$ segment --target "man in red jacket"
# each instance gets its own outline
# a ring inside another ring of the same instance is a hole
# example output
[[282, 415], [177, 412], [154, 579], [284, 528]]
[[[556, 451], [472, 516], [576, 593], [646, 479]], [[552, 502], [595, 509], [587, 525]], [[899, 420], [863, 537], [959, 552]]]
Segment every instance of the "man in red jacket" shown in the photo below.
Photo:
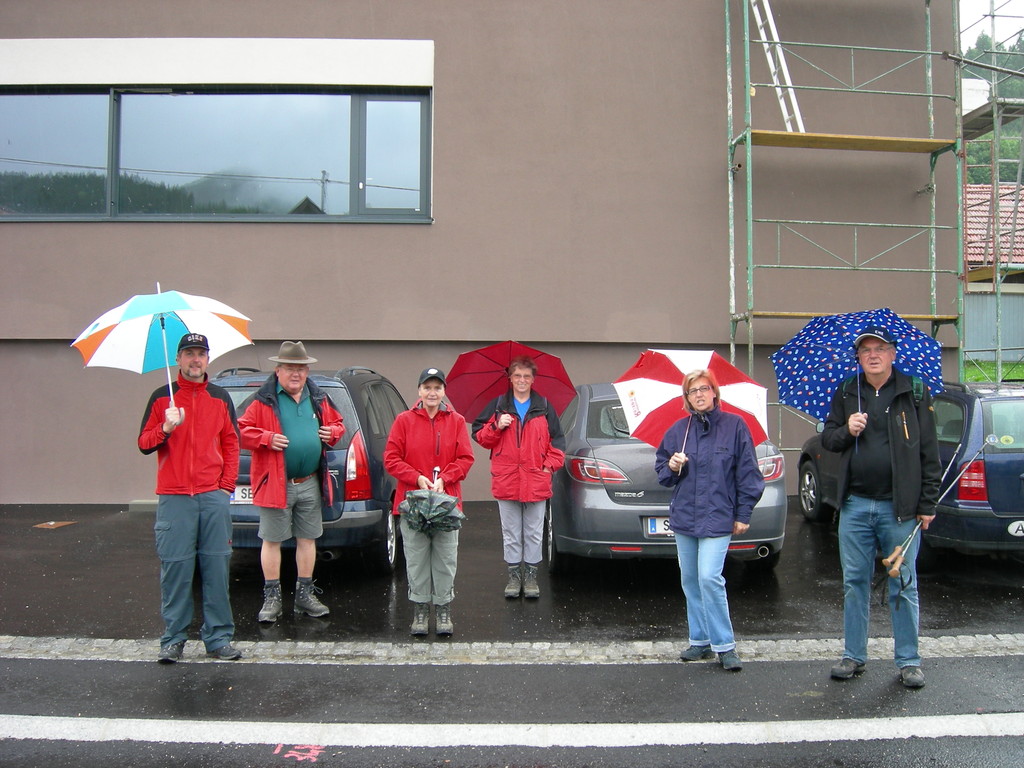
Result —
[[180, 339], [176, 359], [180, 369], [171, 399], [167, 387], [159, 387], [150, 397], [137, 441], [142, 454], [158, 453], [157, 488], [158, 501], [155, 528], [157, 550], [161, 563], [161, 610], [165, 625], [158, 661], [168, 664], [180, 661], [193, 615], [192, 582], [198, 556], [202, 583], [203, 622], [201, 636], [209, 656], [221, 660], [236, 660], [243, 654], [232, 646], [234, 626], [229, 596], [229, 568], [231, 552], [231, 526], [229, 499], [237, 478], [239, 446], [234, 407], [226, 391], [208, 382], [209, 344], [205, 335], [190, 332]]
[[537, 580], [538, 566], [542, 559], [542, 543], [546, 502], [552, 496], [552, 473], [564, 465], [565, 441], [556, 410], [547, 400], [531, 389], [538, 369], [532, 358], [523, 356], [512, 360], [509, 366], [510, 389], [507, 393], [491, 401], [473, 423], [473, 438], [491, 452], [492, 472], [492, 492], [498, 503], [502, 526], [504, 557], [508, 572], [508, 582], [504, 591], [505, 598], [518, 598], [521, 593], [527, 598], [539, 598], [540, 592]]
[[265, 580], [263, 605], [258, 615], [259, 622], [274, 622], [282, 615], [283, 601], [280, 579], [282, 542], [295, 537], [297, 578], [293, 611], [316, 617], [327, 615], [330, 610], [315, 596], [318, 590], [312, 579], [316, 556], [316, 539], [322, 535], [322, 507], [333, 502], [331, 485], [326, 463], [326, 448], [336, 443], [344, 433], [342, 418], [323, 391], [308, 379], [309, 365], [318, 361], [308, 355], [302, 342], [284, 341], [278, 354], [269, 358], [277, 367], [261, 387], [239, 422], [242, 446], [252, 451], [250, 478], [260, 518], [261, 564]]

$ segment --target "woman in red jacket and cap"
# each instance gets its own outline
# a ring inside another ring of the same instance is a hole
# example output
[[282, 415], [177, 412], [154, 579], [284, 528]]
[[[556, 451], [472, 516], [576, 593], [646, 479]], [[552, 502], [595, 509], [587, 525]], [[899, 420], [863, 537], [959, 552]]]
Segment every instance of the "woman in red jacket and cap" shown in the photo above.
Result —
[[[419, 489], [431, 490], [460, 498], [461, 509], [461, 481], [466, 477], [474, 459], [465, 419], [443, 402], [446, 382], [444, 372], [436, 368], [427, 368], [420, 375], [418, 385], [418, 401], [412, 408], [398, 415], [391, 429], [384, 453], [385, 469], [397, 479], [396, 500], [404, 500], [408, 491]], [[451, 635], [453, 631], [450, 604], [454, 595], [454, 579], [456, 574], [459, 531], [436, 531], [429, 534], [411, 529], [403, 516], [400, 522], [408, 577], [408, 595], [414, 606], [411, 635], [428, 635], [431, 603], [435, 606], [435, 630], [437, 635]]]

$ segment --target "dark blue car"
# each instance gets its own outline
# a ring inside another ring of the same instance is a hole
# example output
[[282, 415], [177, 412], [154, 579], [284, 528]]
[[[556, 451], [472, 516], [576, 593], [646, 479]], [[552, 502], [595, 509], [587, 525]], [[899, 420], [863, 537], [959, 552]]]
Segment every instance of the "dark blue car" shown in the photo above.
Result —
[[[933, 398], [942, 467], [946, 473], [936, 517], [924, 535], [919, 561], [924, 568], [933, 563], [940, 550], [946, 549], [971, 554], [1011, 554], [1024, 557], [1024, 383], [962, 383], [944, 382], [945, 390]], [[836, 497], [839, 455], [823, 449], [818, 434], [804, 443], [799, 462], [799, 495], [802, 511], [808, 520], [831, 520], [841, 501]]]
[[[397, 414], [407, 409], [405, 401], [387, 378], [368, 368], [350, 367], [333, 373], [311, 372], [310, 377], [328, 396], [343, 418], [346, 433], [327, 453], [328, 470], [335, 487], [335, 502], [323, 515], [323, 536], [316, 542], [320, 559], [334, 559], [344, 550], [360, 550], [370, 570], [377, 573], [389, 573], [394, 570], [400, 550], [394, 503], [395, 481], [384, 469], [382, 457], [388, 433]], [[253, 503], [250, 482], [250, 451], [242, 449], [237, 486], [231, 500], [234, 548], [259, 548], [262, 543], [257, 534], [259, 517]], [[239, 417], [243, 414], [259, 388], [270, 374], [266, 372], [234, 369], [217, 374], [216, 383], [230, 393]], [[284, 546], [295, 546], [293, 539]]]

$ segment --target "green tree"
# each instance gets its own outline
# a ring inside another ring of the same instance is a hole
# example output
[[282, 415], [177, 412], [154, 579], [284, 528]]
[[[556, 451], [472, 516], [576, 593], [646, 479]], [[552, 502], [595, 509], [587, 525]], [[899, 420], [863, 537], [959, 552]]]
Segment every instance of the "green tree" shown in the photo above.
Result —
[[[1009, 99], [1024, 99], [1024, 34], [1020, 34], [1009, 48], [999, 43], [994, 43], [987, 34], [981, 33], [975, 44], [964, 55], [965, 59], [1021, 74], [1009, 74], [967, 64], [963, 71], [964, 77], [982, 79], [990, 83], [991, 98], [1002, 100]], [[997, 165], [999, 181], [1005, 183], [1016, 183], [1021, 150], [1022, 119], [1015, 118], [1004, 122], [1000, 127], [1000, 138], [998, 150], [993, 159], [993, 145], [994, 137], [991, 132], [967, 144], [967, 183], [992, 184], [992, 167]]]

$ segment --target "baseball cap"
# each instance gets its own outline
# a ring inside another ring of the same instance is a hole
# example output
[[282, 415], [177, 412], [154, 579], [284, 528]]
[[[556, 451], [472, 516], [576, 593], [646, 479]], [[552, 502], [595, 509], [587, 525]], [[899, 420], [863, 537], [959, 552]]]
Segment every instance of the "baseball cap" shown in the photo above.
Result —
[[896, 340], [886, 329], [880, 326], [867, 326], [856, 337], [854, 343], [854, 348], [859, 348], [860, 343], [866, 338], [875, 337], [888, 344], [896, 345]]
[[177, 351], [179, 352], [187, 348], [201, 348], [210, 351], [210, 346], [206, 336], [198, 333], [189, 333], [182, 336], [177, 347]]
[[422, 386], [425, 381], [432, 378], [438, 379], [446, 387], [446, 381], [444, 372], [440, 369], [431, 367], [423, 370], [419, 377], [418, 386]]

